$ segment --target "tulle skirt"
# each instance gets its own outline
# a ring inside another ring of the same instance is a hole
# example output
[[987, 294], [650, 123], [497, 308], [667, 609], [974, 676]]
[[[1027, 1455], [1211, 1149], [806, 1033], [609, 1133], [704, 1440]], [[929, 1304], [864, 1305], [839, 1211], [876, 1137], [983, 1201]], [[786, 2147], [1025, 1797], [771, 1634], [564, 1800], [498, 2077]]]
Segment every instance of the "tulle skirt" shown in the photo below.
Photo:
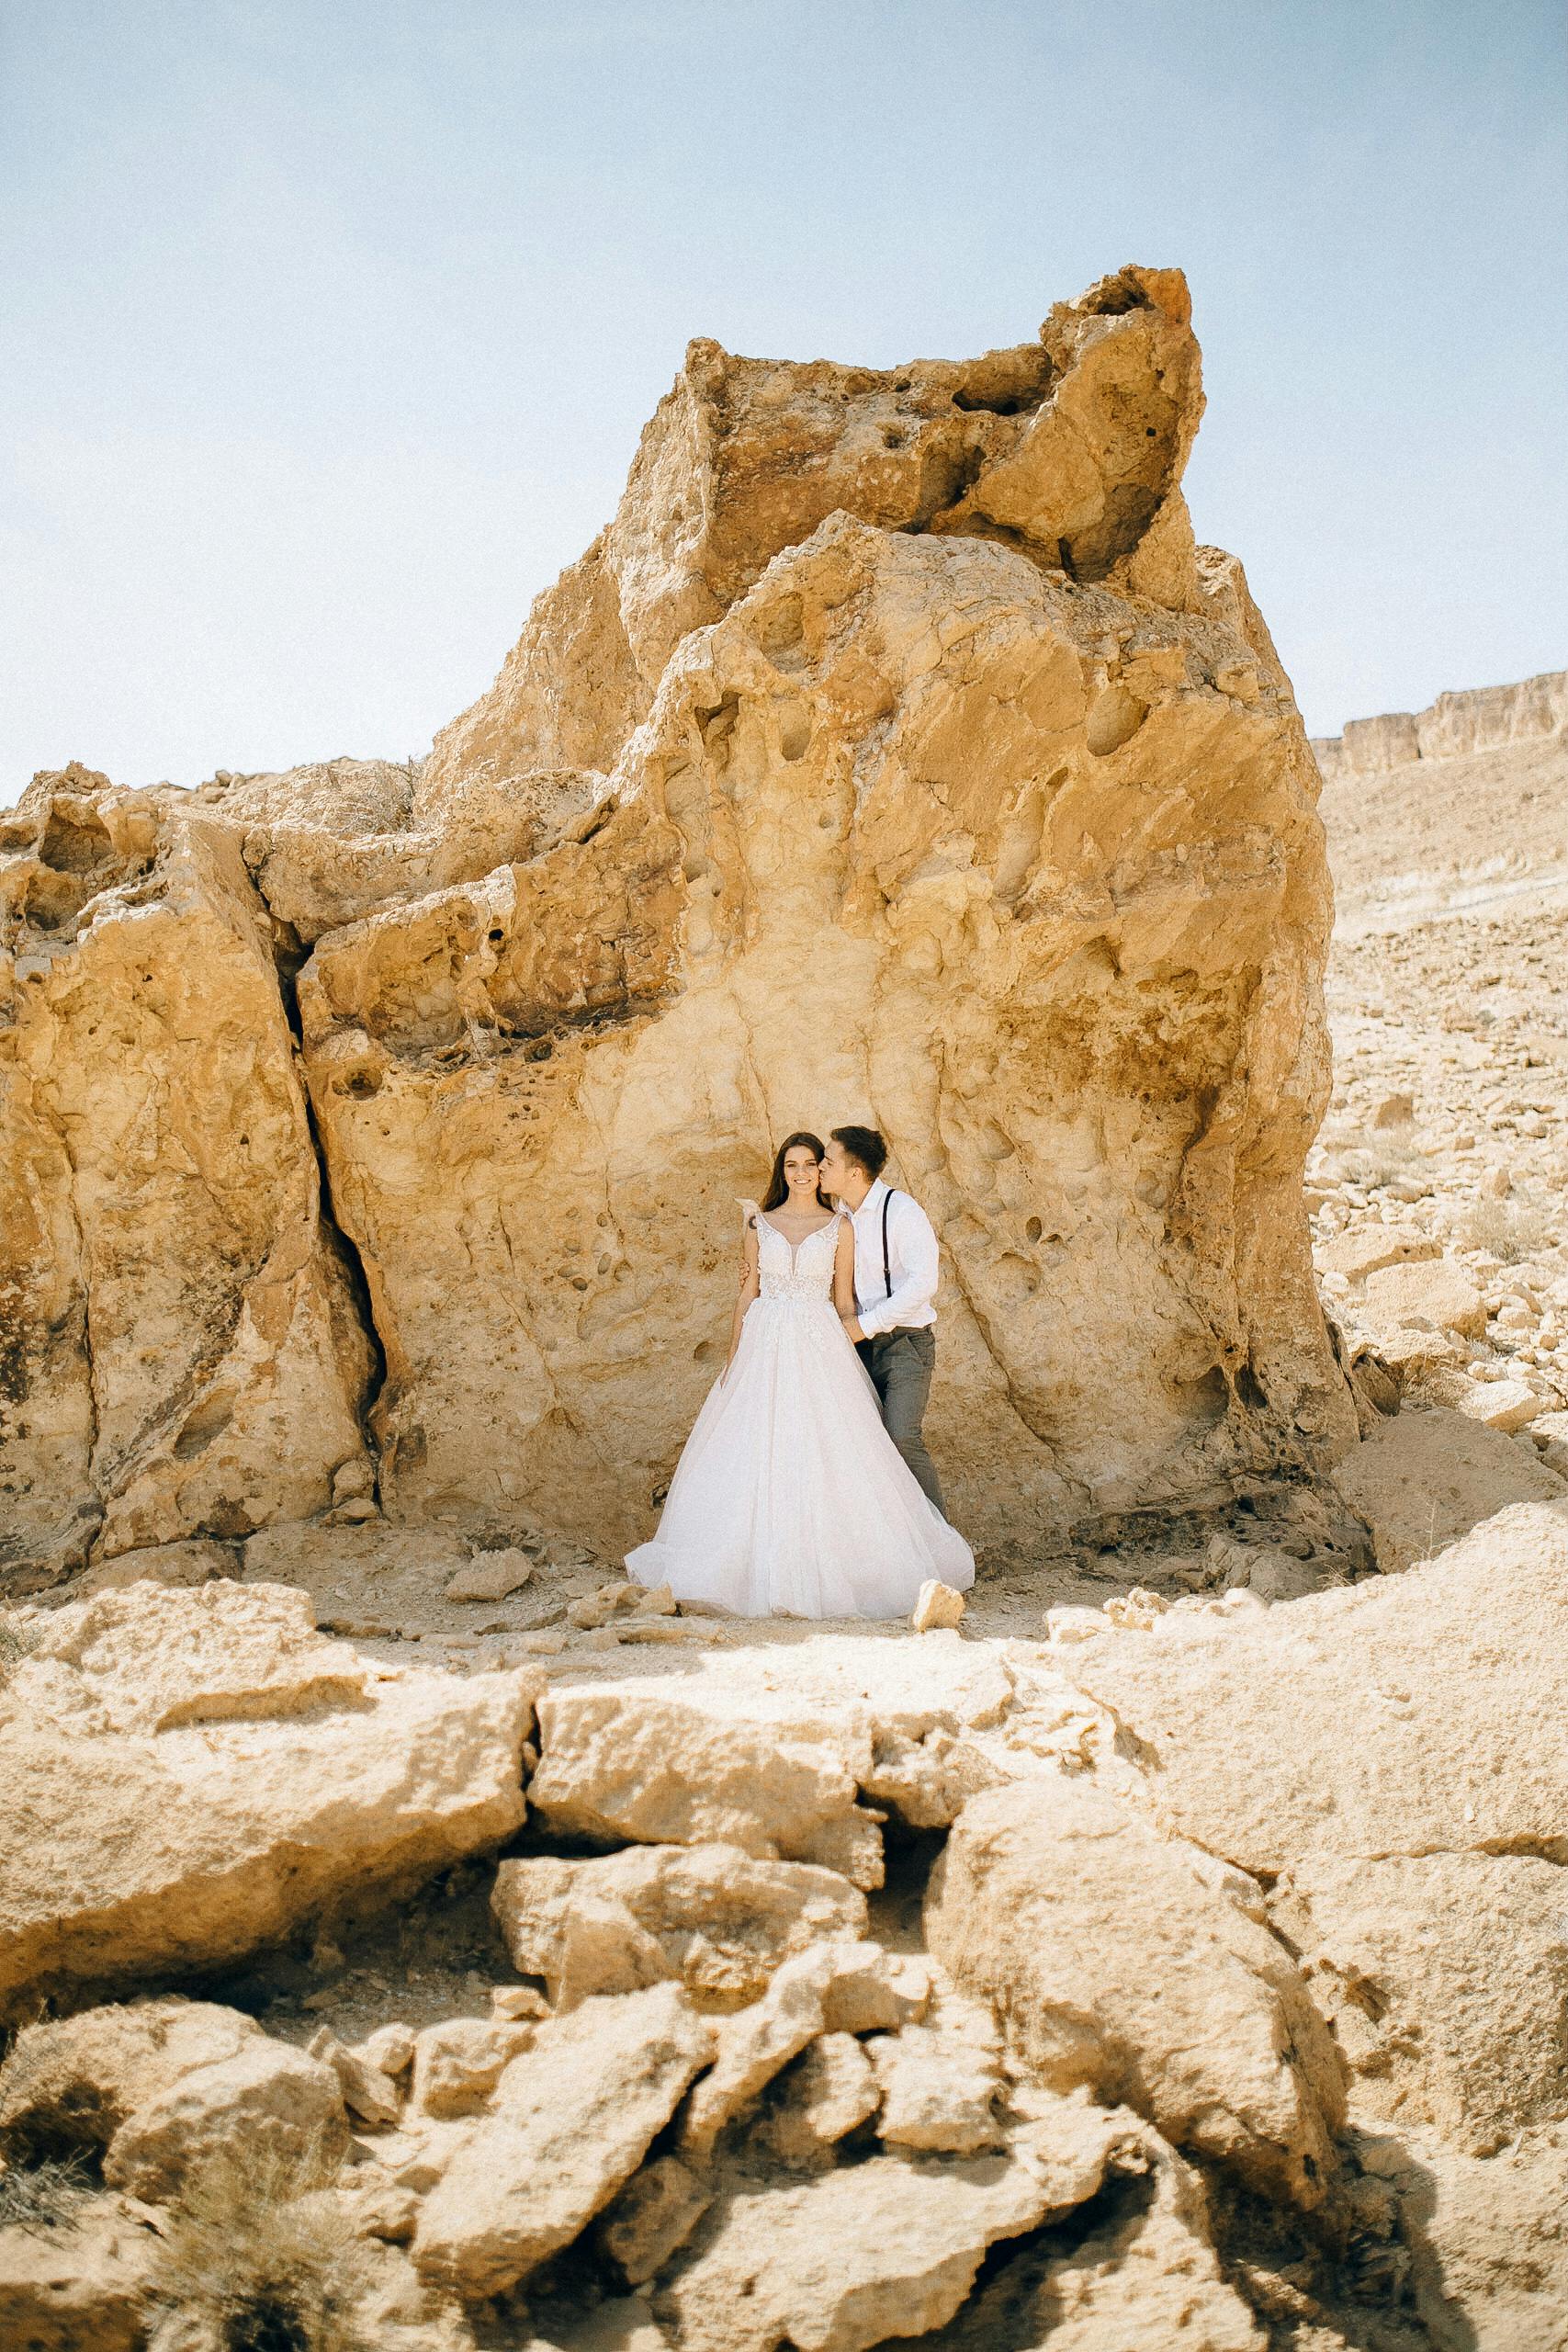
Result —
[[960, 1590], [972, 1586], [976, 1567], [970, 1548], [929, 1500], [885, 1430], [874, 1388], [829, 1302], [761, 1297], [749, 1308], [729, 1374], [713, 1385], [691, 1431], [667, 1497], [658, 1534], [626, 1556], [627, 1575], [648, 1588], [667, 1582], [678, 1599], [706, 1601], [744, 1616], [895, 1618], [909, 1613], [922, 1582], [934, 1577]]

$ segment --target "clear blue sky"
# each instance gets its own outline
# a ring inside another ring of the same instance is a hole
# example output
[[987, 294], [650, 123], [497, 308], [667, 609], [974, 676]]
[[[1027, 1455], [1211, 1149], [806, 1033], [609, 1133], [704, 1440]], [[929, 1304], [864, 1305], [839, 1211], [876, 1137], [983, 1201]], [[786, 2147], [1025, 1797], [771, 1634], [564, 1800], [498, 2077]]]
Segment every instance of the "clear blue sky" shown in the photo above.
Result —
[[0, 282], [6, 450], [0, 496], [0, 804], [38, 767], [78, 757], [130, 784], [349, 753], [406, 756], [488, 684], [536, 593], [611, 513], [640, 426], [697, 332], [750, 354], [892, 363], [1025, 339], [1050, 304], [1128, 259], [1183, 266], [1191, 279], [1211, 404], [1187, 481], [1198, 533], [1242, 554], [1313, 727], [1566, 663], [1564, 28], [1552, 0], [0, 0]]

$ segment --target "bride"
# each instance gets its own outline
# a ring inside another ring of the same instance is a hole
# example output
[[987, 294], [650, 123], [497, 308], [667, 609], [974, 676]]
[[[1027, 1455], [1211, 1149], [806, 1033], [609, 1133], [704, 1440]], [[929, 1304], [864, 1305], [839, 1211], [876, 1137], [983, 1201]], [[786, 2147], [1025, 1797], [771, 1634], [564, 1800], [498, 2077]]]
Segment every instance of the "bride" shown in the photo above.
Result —
[[891, 1617], [907, 1615], [929, 1577], [964, 1589], [975, 1580], [973, 1552], [924, 1494], [883, 1427], [877, 1395], [843, 1327], [855, 1317], [853, 1227], [818, 1189], [824, 1146], [814, 1134], [790, 1135], [779, 1150], [764, 1201], [744, 1200], [743, 1266], [727, 1365], [699, 1411], [669, 1490], [658, 1534], [626, 1557], [630, 1578], [747, 1616]]

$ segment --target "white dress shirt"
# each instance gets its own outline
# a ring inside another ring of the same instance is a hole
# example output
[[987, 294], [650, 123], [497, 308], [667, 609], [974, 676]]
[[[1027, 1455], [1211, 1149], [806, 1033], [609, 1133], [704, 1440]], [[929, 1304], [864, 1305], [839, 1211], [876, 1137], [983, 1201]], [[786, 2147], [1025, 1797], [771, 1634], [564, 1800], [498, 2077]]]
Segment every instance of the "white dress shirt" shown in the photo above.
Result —
[[891, 1188], [880, 1178], [874, 1182], [860, 1207], [851, 1214], [855, 1238], [855, 1290], [858, 1322], [867, 1338], [900, 1328], [923, 1328], [935, 1324], [934, 1300], [940, 1277], [937, 1237], [926, 1213], [908, 1193], [895, 1189], [887, 1217], [888, 1264], [893, 1283], [890, 1296], [883, 1272], [883, 1206]]

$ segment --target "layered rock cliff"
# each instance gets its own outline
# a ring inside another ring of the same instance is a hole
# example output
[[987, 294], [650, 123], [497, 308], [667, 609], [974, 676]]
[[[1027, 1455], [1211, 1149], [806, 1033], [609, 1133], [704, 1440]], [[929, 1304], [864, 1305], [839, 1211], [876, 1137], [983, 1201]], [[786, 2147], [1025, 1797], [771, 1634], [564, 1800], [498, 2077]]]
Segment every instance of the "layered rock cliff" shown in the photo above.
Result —
[[539, 1519], [610, 1550], [648, 1532], [682, 1438], [722, 1356], [737, 1257], [735, 1207], [789, 1127], [874, 1119], [944, 1242], [942, 1352], [931, 1432], [960, 1522], [1021, 1546], [1112, 1513], [1212, 1503], [1249, 1476], [1311, 1474], [1356, 1434], [1313, 1287], [1299, 1176], [1329, 1084], [1320, 984], [1331, 915], [1314, 763], [1284, 674], [1235, 559], [1194, 544], [1179, 485], [1202, 401], [1181, 276], [1131, 266], [1053, 311], [1032, 344], [896, 371], [740, 360], [701, 342], [647, 429], [615, 522], [536, 605], [491, 692], [442, 734], [423, 770], [358, 762], [131, 794], [81, 768], [39, 777], [0, 831], [0, 1478], [8, 1504], [0, 1562], [23, 1583], [141, 1546], [341, 1511], [500, 1533]]

